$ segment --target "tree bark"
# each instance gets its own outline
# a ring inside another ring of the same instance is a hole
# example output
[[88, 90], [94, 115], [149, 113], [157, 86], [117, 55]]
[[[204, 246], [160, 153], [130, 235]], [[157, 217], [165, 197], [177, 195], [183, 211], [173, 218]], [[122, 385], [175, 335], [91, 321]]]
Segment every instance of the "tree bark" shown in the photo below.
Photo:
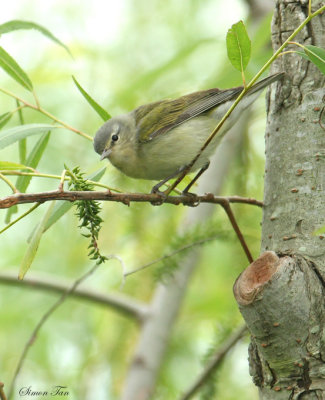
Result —
[[[234, 287], [235, 296], [252, 336], [249, 352], [250, 371], [254, 382], [259, 388], [261, 399], [325, 399], [325, 354], [324, 333], [325, 311], [324, 303], [325, 265], [324, 235], [314, 233], [325, 225], [325, 199], [324, 195], [325, 179], [325, 133], [321, 121], [325, 101], [324, 76], [310, 62], [291, 52], [280, 57], [274, 66], [273, 72], [284, 71], [288, 74], [283, 82], [272, 86], [268, 99], [268, 123], [266, 131], [266, 158], [264, 204], [262, 231], [262, 255], [239, 276]], [[281, 0], [276, 5], [272, 28], [273, 47], [277, 49], [292, 32], [308, 15], [308, 2]], [[298, 35], [296, 42], [325, 47], [325, 14], [313, 19]], [[313, 4], [313, 12], [325, 3], [318, 1]]]

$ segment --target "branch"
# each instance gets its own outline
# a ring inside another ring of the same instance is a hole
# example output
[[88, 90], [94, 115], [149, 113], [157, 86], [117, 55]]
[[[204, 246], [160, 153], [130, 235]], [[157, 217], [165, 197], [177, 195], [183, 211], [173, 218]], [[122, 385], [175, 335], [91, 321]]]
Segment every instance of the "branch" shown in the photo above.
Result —
[[229, 201], [225, 201], [221, 204], [224, 209], [228, 217], [229, 221], [230, 221], [235, 232], [238, 238], [245, 253], [249, 262], [252, 263], [254, 260], [243, 236], [238, 225], [235, 217], [230, 206]]
[[181, 400], [188, 400], [193, 397], [194, 394], [201, 388], [211, 375], [220, 365], [226, 355], [243, 336], [246, 333], [247, 329], [246, 325], [244, 325], [237, 329], [221, 346], [216, 352], [211, 359], [205, 369], [197, 379], [192, 385], [180, 399]]
[[36, 203], [24, 213], [18, 217], [14, 220], [9, 223], [3, 228], [0, 230], [0, 234], [1, 234], [25, 217], [32, 212], [42, 204], [40, 203]]
[[[65, 291], [61, 295], [43, 315], [39, 321], [36, 325], [24, 347], [16, 368], [13, 379], [10, 386], [8, 398], [10, 399], [13, 393], [14, 387], [19, 374], [22, 368], [27, 355], [30, 348], [33, 344], [38, 335], [40, 330], [49, 318], [56, 310], [60, 305], [64, 303], [67, 298], [74, 293], [77, 287], [92, 274], [93, 274], [100, 265], [101, 264], [97, 264], [79, 278]], [[115, 256], [110, 256], [109, 259], [115, 258]]]
[[[147, 306], [143, 303], [132, 298], [126, 297], [128, 296], [100, 294], [97, 292], [87, 289], [77, 288], [70, 295], [70, 297], [88, 301], [98, 305], [103, 305], [109, 308], [111, 308], [125, 315], [141, 321], [147, 316]], [[22, 288], [30, 288], [42, 291], [62, 294], [68, 291], [71, 285], [57, 282], [51, 280], [38, 277], [25, 277], [24, 280], [18, 280], [15, 274], [3, 273], [0, 276], [0, 284], [4, 284], [12, 286], [16, 286]]]
[[128, 272], [124, 273], [124, 277], [126, 277], [133, 274], [141, 271], [155, 264], [174, 256], [175, 255], [182, 252], [187, 250], [195, 246], [201, 245], [206, 243], [206, 242], [215, 240], [217, 239], [216, 235], [215, 237], [208, 237], [194, 242], [183, 246], [180, 248], [175, 250], [170, 253], [156, 259], [142, 266]]
[[0, 384], [0, 399], [3, 400], [7, 400], [7, 398], [5, 394], [3, 389], [4, 385], [1, 381]]
[[[13, 98], [17, 101], [21, 103], [23, 103], [24, 106], [39, 112], [56, 122], [67, 129], [72, 131], [85, 138], [92, 141], [93, 139], [92, 137], [81, 131], [75, 128], [61, 120], [56, 117], [44, 109], [39, 105], [38, 100], [35, 93], [33, 93], [35, 99], [37, 104], [35, 105], [32, 104], [26, 101], [8, 90], [5, 89], [0, 87], [0, 92], [1, 92]], [[13, 111], [19, 111], [20, 107]]]
[[83, 200], [96, 200], [120, 202], [129, 206], [131, 202], [149, 202], [155, 205], [160, 205], [164, 203], [176, 205], [182, 204], [185, 206], [197, 206], [201, 203], [219, 204], [223, 205], [226, 203], [241, 203], [253, 205], [260, 207], [264, 206], [262, 202], [252, 198], [248, 198], [237, 196], [224, 197], [220, 196], [215, 196], [211, 193], [207, 193], [203, 195], [187, 195], [169, 196], [163, 199], [159, 194], [131, 193], [113, 193], [109, 191], [70, 191], [54, 190], [54, 191], [31, 193], [17, 193], [0, 199], [0, 209], [9, 208], [17, 204], [32, 203], [37, 202], [41, 203], [54, 200], [74, 201]]
[[218, 123], [217, 125], [203, 145], [196, 156], [191, 162], [184, 170], [172, 185], [170, 191], [177, 187], [177, 185], [181, 182], [191, 169], [202, 153], [218, 133], [225, 122], [230, 115], [244, 96], [248, 90], [267, 69], [276, 59], [282, 51], [297, 34], [303, 29], [305, 25], [311, 21], [311, 19], [325, 11], [325, 6], [320, 7], [318, 10], [311, 14], [311, 0], [309, 2], [309, 14], [308, 16], [277, 50], [267, 62], [263, 66], [251, 80], [243, 89], [242, 91]]

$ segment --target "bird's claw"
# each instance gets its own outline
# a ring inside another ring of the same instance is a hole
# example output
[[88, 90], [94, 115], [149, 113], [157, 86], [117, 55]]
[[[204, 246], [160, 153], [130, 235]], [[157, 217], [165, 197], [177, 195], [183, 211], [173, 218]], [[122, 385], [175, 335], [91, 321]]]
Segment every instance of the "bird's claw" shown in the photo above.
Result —
[[200, 203], [200, 201], [197, 194], [186, 191], [184, 191], [183, 190], [182, 195], [189, 197], [192, 201], [193, 199], [193, 202], [188, 204], [189, 206], [193, 207], [197, 207]]
[[157, 196], [157, 200], [152, 200], [151, 203], [153, 205], [162, 205], [168, 196], [167, 196], [165, 192], [161, 191], [160, 191], [158, 187], [154, 186], [151, 191], [151, 194], [153, 194]]

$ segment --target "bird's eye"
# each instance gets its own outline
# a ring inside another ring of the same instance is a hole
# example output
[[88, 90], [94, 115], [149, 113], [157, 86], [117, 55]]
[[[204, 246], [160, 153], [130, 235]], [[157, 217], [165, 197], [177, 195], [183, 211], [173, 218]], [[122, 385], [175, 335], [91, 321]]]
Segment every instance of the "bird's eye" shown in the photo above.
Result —
[[118, 135], [114, 134], [115, 135], [112, 135], [111, 139], [113, 139], [111, 140], [115, 142], [118, 141], [119, 138]]

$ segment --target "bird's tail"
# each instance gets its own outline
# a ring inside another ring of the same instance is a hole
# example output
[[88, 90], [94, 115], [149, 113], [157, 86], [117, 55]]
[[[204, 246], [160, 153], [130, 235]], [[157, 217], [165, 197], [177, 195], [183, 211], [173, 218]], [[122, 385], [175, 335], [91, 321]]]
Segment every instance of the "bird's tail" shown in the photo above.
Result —
[[261, 90], [272, 83], [278, 80], [282, 79], [282, 78], [285, 74], [284, 72], [280, 72], [267, 77], [258, 82], [251, 87], [247, 92], [247, 93], [251, 94], [253, 93]]

